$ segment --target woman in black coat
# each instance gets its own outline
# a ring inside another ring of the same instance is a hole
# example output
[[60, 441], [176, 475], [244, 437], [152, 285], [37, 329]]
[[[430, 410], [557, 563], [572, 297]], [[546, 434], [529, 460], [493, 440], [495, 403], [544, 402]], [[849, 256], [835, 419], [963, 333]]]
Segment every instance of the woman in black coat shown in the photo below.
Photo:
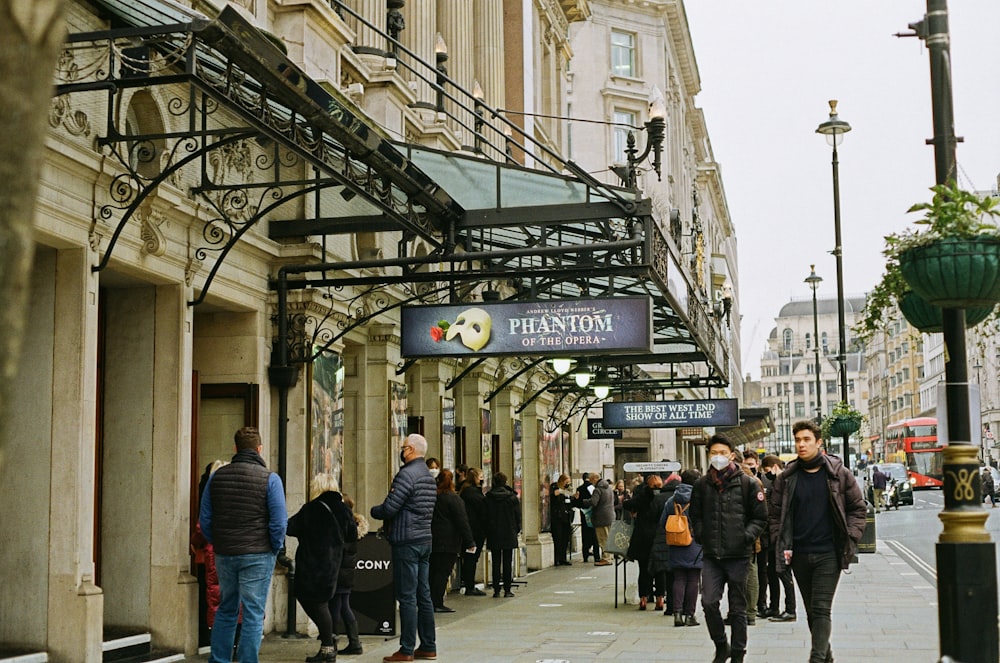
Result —
[[359, 655], [363, 653], [363, 647], [360, 640], [358, 623], [350, 603], [350, 598], [354, 585], [354, 579], [359, 541], [363, 539], [369, 531], [369, 524], [365, 516], [354, 512], [354, 502], [344, 494], [343, 499], [344, 504], [351, 512], [356, 528], [356, 538], [351, 539], [349, 530], [338, 575], [338, 579], [334, 597], [329, 603], [330, 611], [334, 622], [341, 621], [344, 625], [348, 639], [348, 645], [344, 648], [338, 650], [337, 654], [350, 655]]
[[447, 582], [452, 572], [458, 554], [475, 546], [464, 503], [454, 489], [452, 472], [448, 470], [441, 470], [437, 477], [437, 496], [432, 519], [432, 550], [430, 559], [429, 578], [432, 599], [435, 612], [455, 612], [444, 604]]
[[307, 503], [288, 521], [287, 534], [299, 538], [299, 544], [295, 554], [296, 571], [294, 585], [297, 600], [319, 630], [321, 645], [320, 652], [306, 660], [311, 662], [336, 661], [337, 654], [329, 603], [335, 594], [346, 542], [357, 539], [357, 531], [352, 512], [343, 502], [336, 479], [332, 475], [320, 474], [313, 479], [311, 490], [314, 499]]
[[498, 472], [493, 475], [491, 490], [486, 494], [487, 520], [486, 528], [487, 536], [487, 543], [492, 555], [492, 570], [493, 598], [499, 597], [502, 571], [502, 582], [505, 597], [513, 597], [512, 586], [513, 582], [512, 569], [513, 552], [518, 546], [518, 534], [521, 529], [521, 509], [519, 500], [515, 491], [507, 485], [507, 478], [504, 473]]
[[662, 488], [663, 482], [660, 476], [651, 473], [644, 483], [636, 487], [631, 498], [623, 503], [623, 508], [633, 515], [634, 527], [627, 554], [628, 558], [637, 561], [639, 568], [638, 580], [639, 588], [639, 610], [646, 610], [647, 602], [654, 597], [654, 577], [649, 571], [649, 560], [659, 512], [653, 505], [653, 500]]
[[476, 588], [476, 573], [478, 563], [486, 536], [486, 499], [482, 489], [482, 472], [477, 468], [466, 468], [466, 480], [460, 491], [460, 496], [464, 503], [469, 524], [471, 528], [476, 549], [474, 553], [462, 552], [461, 580], [466, 596], [485, 596], [485, 592]]

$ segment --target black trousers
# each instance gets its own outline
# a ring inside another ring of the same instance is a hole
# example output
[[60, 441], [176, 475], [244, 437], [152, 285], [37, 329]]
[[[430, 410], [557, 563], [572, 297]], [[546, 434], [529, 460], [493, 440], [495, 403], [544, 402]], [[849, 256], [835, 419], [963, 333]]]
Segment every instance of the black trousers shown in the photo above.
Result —
[[435, 607], [442, 607], [444, 604], [444, 599], [448, 580], [452, 572], [457, 557], [457, 553], [451, 552], [432, 552], [430, 557], [429, 572], [429, 582], [432, 600]]
[[556, 563], [568, 561], [568, 551], [572, 526], [569, 520], [553, 518], [551, 524], [551, 534], [554, 546], [554, 559]]
[[768, 584], [770, 596], [769, 605], [770, 609], [781, 612], [780, 603], [781, 592], [784, 591], [784, 612], [795, 615], [796, 611], [796, 599], [791, 568], [787, 567], [782, 571], [778, 571], [778, 555], [783, 555], [783, 551], [778, 551], [772, 540], [772, 545], [768, 548], [767, 561]]
[[745, 651], [747, 646], [746, 583], [749, 571], [749, 558], [714, 559], [706, 557], [703, 561], [702, 578], [702, 605], [707, 627], [712, 641], [718, 644], [727, 642], [726, 630], [720, 607], [721, 600], [724, 592], [728, 589], [729, 616], [731, 620], [731, 646], [734, 651]]
[[472, 553], [463, 552], [461, 566], [461, 582], [463, 587], [467, 590], [475, 588], [476, 580], [476, 572], [483, 546], [484, 541], [476, 541], [476, 552]]
[[333, 621], [328, 602], [325, 601], [317, 603], [306, 601], [299, 599], [304, 611], [308, 616], [316, 625], [319, 632], [319, 637], [322, 646], [330, 646], [336, 644], [333, 634]]
[[506, 591], [510, 591], [513, 583], [512, 570], [512, 562], [514, 549], [501, 549], [497, 550], [491, 550], [492, 566], [492, 582], [493, 590], [495, 594], [499, 592], [501, 587]]
[[582, 553], [584, 562], [588, 561], [588, 555], [592, 555], [595, 562], [599, 559], [600, 555], [596, 533], [593, 527], [589, 527], [584, 523], [581, 527]]
[[794, 554], [792, 560], [792, 568], [796, 582], [802, 595], [811, 636], [810, 663], [824, 663], [830, 656], [830, 639], [832, 631], [832, 604], [841, 573], [840, 563], [835, 552]]

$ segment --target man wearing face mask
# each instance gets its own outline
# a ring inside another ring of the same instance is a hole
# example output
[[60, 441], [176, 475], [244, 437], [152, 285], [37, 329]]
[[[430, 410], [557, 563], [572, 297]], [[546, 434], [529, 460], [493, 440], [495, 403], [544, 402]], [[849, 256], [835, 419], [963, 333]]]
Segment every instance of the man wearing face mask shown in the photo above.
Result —
[[866, 524], [866, 504], [854, 476], [838, 458], [823, 453], [820, 428], [810, 421], [798, 421], [792, 427], [797, 457], [773, 483], [771, 501], [775, 508], [771, 511], [769, 526], [779, 552], [778, 569], [790, 566], [803, 599], [811, 635], [810, 663], [832, 663], [834, 659], [830, 645], [832, 627], [831, 608], [841, 571], [849, 567]]
[[[763, 617], [779, 622], [796, 622], [796, 599], [791, 571], [789, 567], [779, 572], [777, 568], [777, 556], [782, 553], [776, 550], [776, 539], [767, 532], [768, 550], [766, 557], [767, 582], [769, 597], [769, 604], [765, 611], [758, 613]], [[783, 463], [777, 455], [766, 455], [762, 461], [763, 474], [760, 478], [765, 488], [765, 495], [769, 514], [776, 508], [771, 500], [773, 483], [783, 469]], [[780, 609], [781, 602], [780, 598], [782, 589], [784, 593], [784, 610]]]
[[[437, 496], [435, 483], [424, 460], [427, 448], [427, 440], [419, 434], [410, 434], [399, 450], [401, 466], [383, 503], [372, 507], [370, 513], [372, 517], [384, 521], [388, 541], [392, 547], [392, 564], [396, 598], [399, 604], [400, 624], [400, 650], [382, 659], [387, 663], [425, 659], [437, 659], [435, 633], [434, 609], [429, 583], [429, 569], [432, 546], [431, 524]], [[416, 649], [416, 639], [419, 634], [420, 647]]]
[[[764, 532], [767, 522], [767, 511], [764, 494], [755, 480], [749, 476], [734, 461], [734, 443], [722, 434], [714, 434], [708, 444], [710, 470], [694, 484], [688, 513], [694, 538], [703, 548], [702, 601], [707, 629], [717, 649], [712, 663], [743, 663], [747, 645], [747, 607], [746, 584], [755, 540]], [[727, 640], [725, 624], [720, 609], [721, 598], [727, 586], [732, 635], [731, 642]]]

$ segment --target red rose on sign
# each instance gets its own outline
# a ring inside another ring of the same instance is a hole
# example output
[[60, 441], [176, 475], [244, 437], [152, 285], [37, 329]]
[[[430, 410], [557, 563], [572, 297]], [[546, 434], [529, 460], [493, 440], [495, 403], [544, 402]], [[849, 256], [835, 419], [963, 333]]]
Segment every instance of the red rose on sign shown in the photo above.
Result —
[[444, 331], [441, 327], [435, 326], [430, 328], [430, 334], [432, 338], [435, 342], [440, 342], [444, 335]]

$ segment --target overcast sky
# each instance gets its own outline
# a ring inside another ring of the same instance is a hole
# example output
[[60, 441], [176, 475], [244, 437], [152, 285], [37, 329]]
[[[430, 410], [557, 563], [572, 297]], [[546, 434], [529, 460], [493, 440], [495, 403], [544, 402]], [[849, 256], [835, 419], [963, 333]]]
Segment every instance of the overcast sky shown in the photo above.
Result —
[[[839, 117], [853, 126], [839, 150], [845, 294], [858, 296], [869, 290], [882, 274], [883, 235], [905, 228], [913, 216], [904, 213], [912, 203], [928, 199], [935, 178], [933, 148], [924, 144], [932, 135], [928, 52], [919, 39], [892, 36], [923, 17], [927, 4], [921, 0], [786, 0], [686, 0], [686, 9], [702, 84], [696, 102], [704, 110], [716, 160], [721, 164], [723, 181], [739, 244], [743, 372], [759, 378], [759, 362], [780, 307], [792, 298], [812, 297], [804, 281], [812, 262], [823, 279], [818, 296], [836, 297], [831, 149], [815, 128], [829, 117], [828, 99], [839, 99]], [[1000, 167], [1000, 0], [952, 0], [949, 5], [956, 134], [965, 140], [957, 148], [962, 187], [994, 191]]]

